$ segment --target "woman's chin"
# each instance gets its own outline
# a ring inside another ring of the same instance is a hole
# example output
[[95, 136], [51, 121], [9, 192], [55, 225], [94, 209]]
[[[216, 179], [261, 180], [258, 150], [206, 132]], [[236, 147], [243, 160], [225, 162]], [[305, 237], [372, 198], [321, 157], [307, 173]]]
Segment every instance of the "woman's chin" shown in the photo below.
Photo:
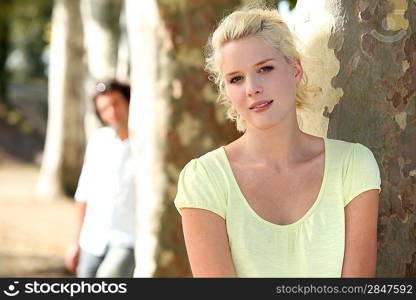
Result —
[[259, 130], [263, 131], [270, 130], [277, 127], [279, 124], [279, 122], [275, 121], [271, 121], [267, 122], [259, 122], [251, 123], [248, 127], [247, 125], [247, 129], [250, 127], [254, 129], [255, 130]]

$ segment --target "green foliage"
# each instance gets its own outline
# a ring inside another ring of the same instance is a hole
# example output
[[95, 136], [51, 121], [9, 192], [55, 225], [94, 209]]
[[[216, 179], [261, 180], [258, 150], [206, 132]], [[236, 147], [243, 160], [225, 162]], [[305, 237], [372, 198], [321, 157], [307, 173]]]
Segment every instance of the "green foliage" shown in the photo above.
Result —
[[296, 7], [297, 1], [298, 0], [287, 0], [288, 3], [289, 1], [289, 9], [292, 10]]
[[118, 24], [122, 2], [121, 0], [91, 0], [92, 16], [102, 27], [112, 29], [114, 28], [113, 24], [115, 23]]
[[21, 133], [29, 133], [34, 128], [25, 118], [24, 114], [11, 102], [8, 96], [8, 87], [11, 80], [17, 80], [23, 82], [46, 81], [46, 65], [43, 59], [50, 40], [50, 26], [52, 10], [54, 4], [53, 0], [0, 0], [0, 101], [1, 111], [0, 118], [2, 118], [10, 125], [17, 126]]
[[289, 10], [293, 10], [296, 6], [297, 2], [297, 0], [278, 0], [277, 3], [278, 5], [280, 1], [281, 2], [287, 2], [289, 6]]
[[45, 65], [42, 59], [45, 49], [49, 43], [49, 36], [48, 32], [50, 27], [51, 16], [53, 4], [53, 0], [42, 0], [38, 1], [22, 0], [14, 0], [10, 12], [10, 53], [19, 53], [22, 60], [21, 68], [12, 70], [12, 77], [26, 80], [31, 77], [45, 77]]

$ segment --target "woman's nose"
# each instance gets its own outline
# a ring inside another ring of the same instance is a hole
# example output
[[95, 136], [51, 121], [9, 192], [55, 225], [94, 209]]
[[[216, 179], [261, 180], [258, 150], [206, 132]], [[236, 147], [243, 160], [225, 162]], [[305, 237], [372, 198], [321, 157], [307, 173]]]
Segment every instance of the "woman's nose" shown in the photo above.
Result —
[[263, 91], [262, 85], [261, 84], [257, 78], [248, 78], [246, 82], [247, 82], [246, 90], [247, 94], [247, 96], [252, 97], [262, 93]]

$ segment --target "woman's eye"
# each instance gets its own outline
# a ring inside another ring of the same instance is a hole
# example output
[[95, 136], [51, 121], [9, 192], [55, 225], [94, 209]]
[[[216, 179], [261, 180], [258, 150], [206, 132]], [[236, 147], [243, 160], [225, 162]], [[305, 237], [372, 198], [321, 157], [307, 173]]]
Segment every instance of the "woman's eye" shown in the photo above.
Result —
[[274, 69], [274, 67], [270, 66], [265, 66], [261, 68], [260, 67], [260, 72], [268, 72]]
[[244, 77], [240, 76], [236, 76], [232, 78], [231, 77], [230, 83], [235, 83], [239, 81]]

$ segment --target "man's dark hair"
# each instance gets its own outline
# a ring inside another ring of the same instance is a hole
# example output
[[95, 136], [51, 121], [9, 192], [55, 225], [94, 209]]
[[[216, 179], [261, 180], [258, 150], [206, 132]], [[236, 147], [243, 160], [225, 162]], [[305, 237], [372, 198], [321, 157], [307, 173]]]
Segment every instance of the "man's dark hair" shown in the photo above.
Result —
[[104, 124], [104, 123], [101, 118], [97, 109], [96, 102], [97, 97], [102, 95], [106, 95], [107, 94], [115, 91], [120, 93], [127, 102], [129, 105], [130, 103], [130, 85], [114, 80], [110, 80], [108, 81], [104, 81], [98, 82], [95, 86], [95, 93], [92, 99], [94, 104], [96, 114], [99, 120]]

